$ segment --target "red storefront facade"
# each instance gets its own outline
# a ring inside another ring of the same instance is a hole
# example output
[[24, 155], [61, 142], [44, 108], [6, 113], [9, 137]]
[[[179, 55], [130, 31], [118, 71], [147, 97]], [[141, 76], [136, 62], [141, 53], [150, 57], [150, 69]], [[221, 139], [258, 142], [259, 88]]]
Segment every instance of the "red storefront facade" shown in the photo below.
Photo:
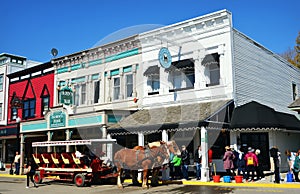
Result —
[[6, 142], [8, 147], [6, 155], [6, 162], [10, 162], [12, 158], [11, 157], [18, 149], [21, 153], [20, 146], [20, 142], [25, 142], [24, 148], [25, 156], [31, 153], [32, 151], [30, 146], [31, 142], [37, 139], [39, 140], [43, 140], [46, 138], [46, 134], [37, 134], [33, 136], [27, 136], [25, 141], [25, 137], [20, 134], [20, 122], [27, 122], [37, 120], [44, 119], [44, 116], [47, 112], [53, 105], [54, 97], [53, 99], [54, 89], [54, 76], [53, 65], [49, 62], [36, 66], [8, 75], [9, 81], [8, 110], [7, 114], [8, 121], [7, 119], [8, 126], [14, 126], [15, 130], [14, 134], [16, 138]]

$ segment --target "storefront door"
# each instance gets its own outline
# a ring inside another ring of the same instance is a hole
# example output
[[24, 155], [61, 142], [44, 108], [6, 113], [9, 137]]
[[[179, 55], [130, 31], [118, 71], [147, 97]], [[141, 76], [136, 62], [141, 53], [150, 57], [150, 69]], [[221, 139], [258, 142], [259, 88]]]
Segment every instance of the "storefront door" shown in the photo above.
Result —
[[255, 149], [259, 149], [261, 152], [262, 160], [261, 162], [263, 166], [264, 170], [269, 170], [270, 168], [269, 149], [269, 137], [267, 132], [259, 133], [260, 132], [256, 133], [241, 133], [240, 135], [241, 141], [241, 145], [246, 145], [247, 147], [251, 147], [250, 146]]

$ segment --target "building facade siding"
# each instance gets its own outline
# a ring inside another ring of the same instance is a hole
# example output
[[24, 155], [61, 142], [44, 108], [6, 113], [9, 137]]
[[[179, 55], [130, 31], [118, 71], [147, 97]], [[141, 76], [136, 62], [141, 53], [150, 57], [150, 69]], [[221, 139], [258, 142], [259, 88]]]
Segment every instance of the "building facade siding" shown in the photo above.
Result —
[[[294, 101], [293, 98], [292, 84], [295, 83], [298, 89], [300, 85], [300, 70], [292, 66], [286, 61], [279, 56], [273, 53], [249, 38], [234, 29], [233, 34], [233, 57], [234, 81], [235, 89], [234, 91], [236, 107], [252, 101], [256, 101], [271, 107], [278, 111], [294, 114], [293, 112], [288, 109], [288, 105]], [[299, 97], [299, 90], [297, 90], [297, 94]]]

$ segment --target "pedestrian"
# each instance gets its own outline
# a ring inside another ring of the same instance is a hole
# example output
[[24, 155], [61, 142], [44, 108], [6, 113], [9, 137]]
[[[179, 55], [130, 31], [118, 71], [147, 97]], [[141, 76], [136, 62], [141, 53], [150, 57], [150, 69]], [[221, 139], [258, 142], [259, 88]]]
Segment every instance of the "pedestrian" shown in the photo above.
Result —
[[27, 170], [26, 174], [27, 176], [27, 181], [26, 188], [29, 188], [29, 179], [30, 179], [34, 186], [35, 187], [37, 188], [38, 187], [34, 181], [33, 177], [35, 174], [36, 170], [38, 167], [34, 161], [33, 158], [31, 158], [28, 161], [27, 166]]
[[293, 172], [293, 167], [296, 156], [296, 153], [295, 152], [291, 152], [288, 148], [285, 152], [285, 154], [287, 157], [287, 162], [289, 166], [289, 171], [292, 172]]
[[201, 167], [202, 161], [202, 152], [200, 144], [196, 150], [195, 149], [194, 160], [196, 168], [196, 180], [200, 180], [201, 178], [201, 169], [202, 165]]
[[226, 171], [226, 175], [231, 176], [229, 177], [233, 178], [234, 172], [233, 173], [234, 167], [233, 161], [235, 157], [229, 146], [226, 146], [225, 149], [225, 153], [223, 157], [223, 166]]
[[18, 151], [16, 151], [16, 154], [14, 158], [15, 169], [15, 173], [13, 174], [19, 175], [20, 163], [20, 156]]
[[188, 165], [190, 165], [190, 161], [189, 152], [187, 150], [185, 145], [183, 145], [182, 148], [181, 155], [182, 165], [182, 169], [183, 179], [189, 180], [188, 179]]
[[[258, 166], [258, 161], [257, 156], [253, 153], [254, 151], [254, 149], [250, 147], [248, 149], [248, 153], [246, 154], [244, 158], [246, 162], [246, 169], [247, 173], [246, 178], [246, 182], [250, 181], [250, 179], [253, 183], [254, 181], [255, 171], [257, 164]], [[250, 172], [252, 176], [251, 180], [250, 178]]]
[[172, 163], [174, 167], [174, 171], [175, 171], [172, 179], [174, 180], [182, 178], [181, 177], [181, 156], [179, 155], [174, 155], [173, 160], [170, 162]]
[[256, 149], [255, 152], [256, 155], [258, 160], [258, 165], [257, 163], [256, 169], [257, 179], [260, 180], [265, 180], [265, 175], [264, 175], [262, 163], [263, 159], [261, 153], [260, 155], [260, 150], [258, 149]]
[[237, 150], [236, 150], [234, 145], [230, 145], [231, 150], [234, 155], [233, 164], [234, 165], [233, 174], [235, 176], [238, 166], [237, 167], [237, 162], [239, 154], [238, 154]]
[[243, 148], [241, 148], [236, 152], [238, 152], [237, 165], [237, 173], [240, 177], [242, 174], [244, 180], [245, 178], [246, 180], [246, 163], [245, 158], [244, 160], [245, 154]]
[[279, 184], [280, 182], [279, 164], [280, 162], [279, 157], [280, 159], [279, 153], [280, 153], [278, 148], [277, 146], [273, 146], [270, 150], [270, 155], [273, 160], [274, 168], [275, 180], [274, 182]]
[[172, 163], [173, 160], [175, 156], [174, 153], [170, 152], [169, 163], [170, 174], [169, 175], [170, 178], [169, 179], [173, 180], [174, 178], [174, 163]]
[[212, 162], [213, 158], [213, 152], [211, 148], [208, 150], [208, 160], [209, 174], [211, 181], [212, 179], [212, 174], [213, 160]]
[[296, 155], [293, 166], [293, 172], [295, 177], [295, 181], [298, 182], [300, 182], [299, 178], [300, 164], [300, 148], [297, 153], [296, 154]]

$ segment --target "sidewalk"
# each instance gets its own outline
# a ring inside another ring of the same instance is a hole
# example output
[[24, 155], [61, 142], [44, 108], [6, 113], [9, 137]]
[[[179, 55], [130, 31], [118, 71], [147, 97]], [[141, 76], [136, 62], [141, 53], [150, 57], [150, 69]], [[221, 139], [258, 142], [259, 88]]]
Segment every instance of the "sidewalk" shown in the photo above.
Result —
[[[217, 183], [212, 181], [208, 182], [202, 182], [193, 178], [189, 180], [185, 180], [167, 181], [161, 181], [158, 183], [163, 184], [173, 184], [194, 185], [214, 186], [233, 187], [254, 187], [275, 188], [283, 188], [300, 189], [300, 183], [296, 182], [286, 182], [286, 173], [281, 173], [281, 178], [285, 181], [281, 181], [279, 185], [273, 182], [275, 178], [274, 176], [269, 173], [267, 173], [265, 177], [265, 180], [260, 180], [252, 182], [248, 182], [248, 183], [243, 180], [243, 183], [235, 183], [235, 180], [229, 183], [225, 183], [222, 176], [219, 183]], [[6, 169], [5, 171], [0, 171], [0, 177], [15, 178], [26, 178], [26, 175], [10, 175], [9, 172], [10, 169]], [[131, 183], [131, 179], [126, 179], [125, 182], [130, 183]]]
[[282, 181], [278, 184], [274, 183], [275, 177], [275, 176], [270, 173], [268, 173], [265, 175], [265, 179], [252, 182], [245, 182], [245, 180], [244, 179], [242, 183], [236, 183], [235, 180], [234, 180], [229, 183], [227, 183], [223, 181], [223, 177], [222, 176], [219, 183], [217, 183], [212, 181], [208, 182], [202, 182], [198, 180], [194, 179], [188, 180], [184, 180], [183, 179], [182, 184], [187, 185], [198, 185], [217, 186], [221, 186], [240, 187], [255, 187], [274, 188], [295, 188], [300, 189], [300, 183], [298, 182], [286, 182], [286, 173], [282, 173], [280, 174], [281, 178]]
[[0, 171], [0, 177], [4, 177], [15, 178], [26, 178], [26, 175], [17, 175], [13, 174], [15, 175], [10, 175], [9, 173], [10, 169], [8, 168], [7, 167], [4, 171]]

